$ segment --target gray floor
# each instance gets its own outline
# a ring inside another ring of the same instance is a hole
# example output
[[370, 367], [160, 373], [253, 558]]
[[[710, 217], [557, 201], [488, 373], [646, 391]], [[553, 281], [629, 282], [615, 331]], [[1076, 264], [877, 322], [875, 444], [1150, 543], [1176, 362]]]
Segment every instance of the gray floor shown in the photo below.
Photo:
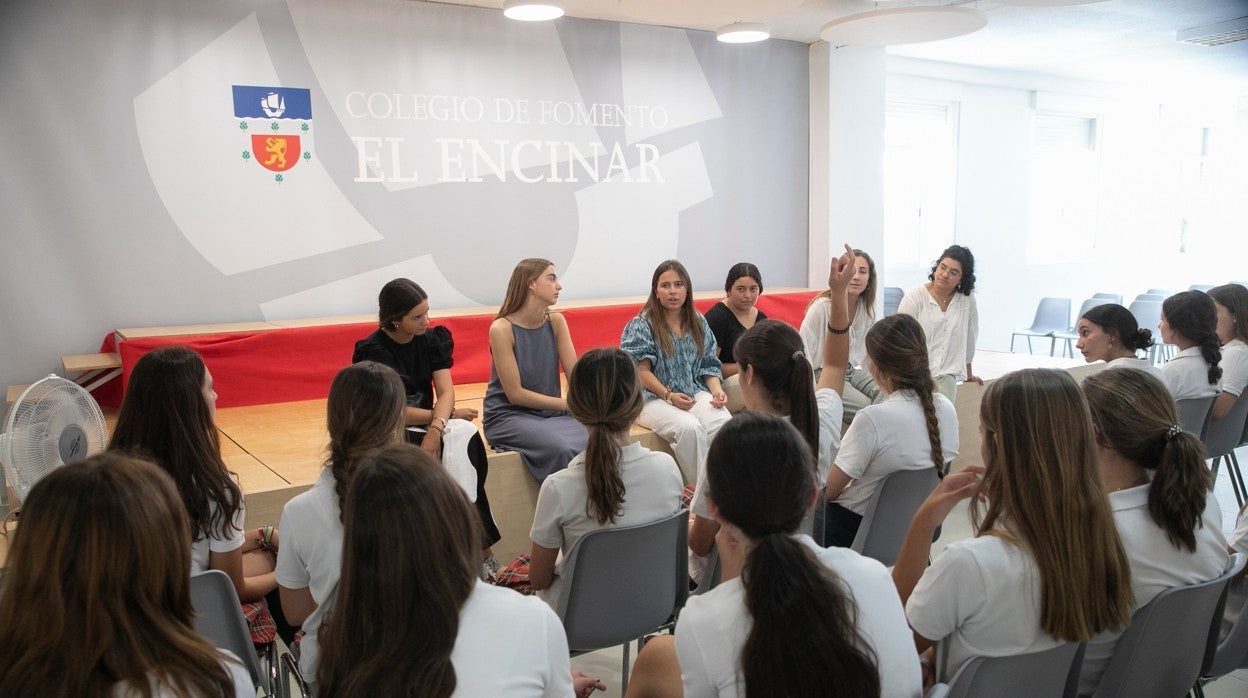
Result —
[[[622, 659], [622, 649], [617, 647], [586, 654], [572, 659], [572, 667], [599, 678], [608, 685], [608, 692], [594, 694], [608, 698], [622, 698], [620, 691], [620, 675]], [[1216, 681], [1205, 688], [1205, 694], [1211, 698], [1248, 698], [1248, 669], [1241, 669]], [[944, 524], [941, 538], [933, 545], [933, 555], [937, 554], [950, 542], [970, 537], [972, 532], [965, 505], [954, 510]], [[1222, 512], [1224, 532], [1229, 536], [1234, 529], [1238, 508], [1225, 466], [1219, 472], [1215, 488]], [[1238, 453], [1244, 466], [1248, 468], [1248, 448], [1242, 448]], [[635, 644], [630, 658], [635, 658]]]

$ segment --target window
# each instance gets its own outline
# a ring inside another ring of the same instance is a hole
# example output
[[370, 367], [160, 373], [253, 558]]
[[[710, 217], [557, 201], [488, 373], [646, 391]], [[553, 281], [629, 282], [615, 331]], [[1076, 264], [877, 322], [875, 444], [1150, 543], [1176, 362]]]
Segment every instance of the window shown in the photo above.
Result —
[[885, 109], [884, 192], [884, 256], [890, 266], [918, 265], [926, 268], [954, 239], [957, 168], [957, 103], [889, 96]]
[[1098, 118], [1088, 116], [1036, 111], [1033, 120], [1026, 257], [1029, 264], [1051, 264], [1076, 262], [1095, 246], [1097, 241], [1097, 222], [1100, 176], [1098, 140]]

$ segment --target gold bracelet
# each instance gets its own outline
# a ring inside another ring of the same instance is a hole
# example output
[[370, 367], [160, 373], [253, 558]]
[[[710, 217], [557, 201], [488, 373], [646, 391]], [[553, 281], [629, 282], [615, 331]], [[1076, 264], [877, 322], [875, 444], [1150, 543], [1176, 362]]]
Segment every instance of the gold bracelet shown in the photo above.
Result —
[[668, 388], [666, 393], [663, 399], [669, 404], [672, 404], [671, 396], [672, 394], [672, 389]]

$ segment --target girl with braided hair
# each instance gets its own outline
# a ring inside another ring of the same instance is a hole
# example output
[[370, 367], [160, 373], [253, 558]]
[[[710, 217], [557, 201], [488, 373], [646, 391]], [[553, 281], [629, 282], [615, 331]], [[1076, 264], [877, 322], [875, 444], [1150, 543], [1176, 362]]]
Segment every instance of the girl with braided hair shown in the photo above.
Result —
[[1159, 329], [1164, 342], [1178, 346], [1180, 351], [1162, 367], [1164, 382], [1175, 400], [1216, 395], [1221, 391], [1221, 352], [1217, 329], [1216, 303], [1206, 294], [1199, 291], [1184, 291], [1169, 297], [1163, 303]]
[[[1108, 498], [1116, 527], [1130, 566], [1135, 612], [1168, 587], [1197, 583], [1214, 578], [1223, 571], [1228, 557], [1227, 544], [1221, 530], [1221, 511], [1211, 488], [1212, 477], [1204, 459], [1204, 448], [1198, 436], [1180, 428], [1174, 403], [1161, 381], [1141, 370], [1112, 368], [1086, 378], [1081, 386], [1089, 407], [1096, 440], [1101, 485]], [[1093, 694], [1121, 634], [1107, 631], [1088, 643], [1084, 660], [1079, 695]]]
[[934, 391], [923, 327], [910, 315], [897, 314], [876, 322], [866, 335], [867, 369], [887, 396], [882, 402], [863, 408], [845, 433], [842, 445], [828, 476], [825, 494], [829, 502], [826, 519], [825, 544], [846, 547], [852, 544], [870, 499], [884, 477], [896, 471], [935, 468], [938, 473], [958, 454], [959, 440], [958, 424], [954, 407], [947, 397]]
[[319, 659], [318, 632], [340, 578], [343, 546], [343, 518], [341, 508], [351, 478], [359, 462], [379, 449], [402, 441], [406, 398], [402, 380], [391, 367], [367, 360], [342, 368], [332, 381], [327, 398], [327, 424], [330, 440], [325, 466], [311, 489], [292, 498], [284, 507], [281, 520], [282, 546], [279, 552], [276, 572], [285, 616], [290, 623], [303, 626], [304, 636], [301, 643], [300, 667], [304, 676], [315, 678]]

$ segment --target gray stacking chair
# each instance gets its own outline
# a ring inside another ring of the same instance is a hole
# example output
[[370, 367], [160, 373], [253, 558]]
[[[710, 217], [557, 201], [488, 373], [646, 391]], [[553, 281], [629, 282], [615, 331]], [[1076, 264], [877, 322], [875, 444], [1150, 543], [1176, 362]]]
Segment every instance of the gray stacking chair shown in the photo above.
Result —
[[1078, 339], [1076, 328], [1079, 319], [1091, 309], [1097, 306], [1116, 302], [1109, 298], [1100, 298], [1094, 297], [1086, 300], [1082, 303], [1078, 313], [1072, 320], [1072, 324], [1069, 328], [1053, 332], [1052, 335], [1055, 341], [1064, 341], [1063, 356], [1073, 356], [1073, 342]]
[[[270, 669], [263, 670], [244, 618], [236, 591], [228, 575], [218, 570], [208, 570], [190, 577], [190, 594], [195, 613], [195, 631], [217, 647], [231, 652], [239, 658], [247, 669], [255, 686], [264, 689], [268, 695], [274, 695], [276, 680], [273, 669], [275, 665], [269, 660]], [[270, 659], [274, 656], [274, 646], [272, 642], [265, 653]]]
[[1188, 290], [1195, 291], [1207, 292], [1217, 286], [1213, 284], [1194, 284], [1190, 286]]
[[621, 694], [626, 693], [629, 662], [629, 643], [667, 624], [688, 597], [687, 512], [682, 510], [665, 519], [642, 525], [601, 529], [584, 535], [569, 552], [569, 557], [575, 555], [571, 570], [564, 570], [567, 592], [560, 608], [555, 609], [564, 624], [570, 651], [574, 655], [623, 644]]
[[1227, 471], [1238, 503], [1241, 507], [1248, 495], [1234, 450], [1241, 445], [1248, 422], [1248, 395], [1242, 395], [1237, 398], [1230, 411], [1221, 419], [1211, 419], [1204, 440], [1206, 458], [1212, 461], [1212, 470], [1215, 484], [1219, 465], [1224, 459], [1227, 464]]
[[1084, 643], [1066, 643], [1047, 651], [1002, 657], [977, 657], [965, 663], [952, 678], [946, 688], [938, 692], [935, 685], [927, 697], [969, 698], [995, 696], [1010, 696], [1014, 698], [1072, 698], [1076, 695], [1085, 647]]
[[934, 467], [926, 467], [920, 470], [904, 470], [893, 472], [883, 479], [870, 499], [851, 547], [854, 551], [877, 560], [887, 566], [894, 564], [914, 515], [921, 504], [939, 483], [939, 477]]
[[1179, 399], [1175, 401], [1180, 425], [1183, 429], [1194, 434], [1203, 441], [1209, 428], [1211, 417], [1211, 409], [1216, 395], [1207, 397]]
[[1163, 297], [1163, 299], [1170, 296], [1174, 294], [1174, 292], [1166, 289], [1151, 288], [1146, 291], [1146, 295], [1159, 295]]
[[904, 295], [904, 290], [898, 287], [883, 287], [883, 317], [887, 317], [896, 313], [900, 303]]
[[1224, 573], [1211, 580], [1191, 585], [1173, 587], [1162, 592], [1135, 614], [1119, 642], [1093, 698], [1137, 698], [1141, 696], [1182, 696], [1197, 686], [1197, 680], [1211, 668], [1217, 645], [1218, 634], [1230, 579], [1242, 570], [1248, 557], [1239, 552], [1231, 557]]
[[1093, 293], [1092, 298], [1097, 299], [1106, 299], [1115, 304], [1121, 304], [1123, 299], [1121, 294], [1103, 292]]
[[702, 582], [690, 595], [699, 595], [707, 592], [716, 587], [720, 583], [722, 576], [722, 566], [717, 545], [713, 544], [711, 550], [708, 554], [706, 568]]
[[1049, 338], [1051, 343], [1050, 356], [1054, 354], [1055, 345], [1054, 332], [1067, 330], [1070, 325], [1070, 308], [1071, 302], [1069, 298], [1045, 297], [1041, 299], [1030, 327], [1016, 329], [1011, 336], [1010, 350], [1013, 351], [1015, 338], [1020, 335], [1025, 336], [1028, 342], [1029, 354], [1032, 353], [1032, 337], [1038, 337]]
[[1131, 303], [1128, 308], [1137, 321], [1137, 325], [1141, 328], [1150, 330], [1158, 343], [1149, 349], [1149, 357], [1155, 364], [1159, 356], [1160, 339], [1158, 326], [1161, 318], [1161, 302], [1157, 300], [1137, 300]]
[[[1227, 636], [1217, 644], [1212, 661], [1202, 673], [1201, 677], [1194, 690], [1198, 696], [1203, 695], [1203, 685], [1238, 669], [1248, 666], [1248, 603], [1240, 611]], [[1218, 627], [1220, 619], [1215, 619], [1215, 627]]]

